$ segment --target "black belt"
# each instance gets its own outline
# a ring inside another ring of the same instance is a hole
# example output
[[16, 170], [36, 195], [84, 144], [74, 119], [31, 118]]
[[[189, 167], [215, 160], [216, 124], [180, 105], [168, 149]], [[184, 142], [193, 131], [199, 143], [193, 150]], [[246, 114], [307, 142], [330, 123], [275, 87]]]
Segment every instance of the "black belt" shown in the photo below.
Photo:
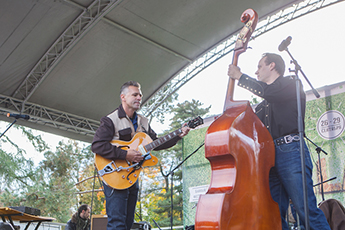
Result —
[[300, 138], [298, 134], [291, 134], [289, 135], [288, 135], [275, 139], [274, 142], [277, 146], [284, 144], [288, 144], [288, 143], [300, 141]]

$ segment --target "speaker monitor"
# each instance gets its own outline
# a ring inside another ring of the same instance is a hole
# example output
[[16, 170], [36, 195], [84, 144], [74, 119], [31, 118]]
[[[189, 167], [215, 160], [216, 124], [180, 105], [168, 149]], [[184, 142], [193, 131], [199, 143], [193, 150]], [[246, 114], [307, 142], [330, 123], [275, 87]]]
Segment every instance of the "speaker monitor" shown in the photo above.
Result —
[[107, 215], [92, 215], [91, 220], [91, 230], [106, 230], [107, 224]]

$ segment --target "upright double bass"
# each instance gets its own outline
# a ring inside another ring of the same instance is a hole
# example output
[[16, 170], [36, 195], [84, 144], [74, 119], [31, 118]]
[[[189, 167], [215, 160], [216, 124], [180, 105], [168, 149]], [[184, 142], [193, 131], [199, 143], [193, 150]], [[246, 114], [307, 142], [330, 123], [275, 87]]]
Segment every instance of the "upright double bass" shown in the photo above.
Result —
[[[205, 157], [209, 160], [212, 172], [210, 185], [206, 194], [200, 196], [197, 206], [195, 222], [195, 230], [205, 229], [234, 230], [281, 230], [281, 219], [278, 204], [272, 199], [269, 187], [269, 171], [274, 166], [275, 158], [275, 153], [273, 141], [271, 135], [253, 111], [248, 101], [233, 101], [234, 81], [230, 77], [225, 102], [223, 114], [211, 124], [206, 133], [205, 140]], [[234, 55], [232, 64], [237, 65], [239, 55], [246, 51], [248, 43], [252, 33], [255, 29], [258, 19], [257, 13], [253, 9], [248, 9], [241, 15], [241, 21], [246, 24], [241, 31], [236, 42], [234, 50]]]

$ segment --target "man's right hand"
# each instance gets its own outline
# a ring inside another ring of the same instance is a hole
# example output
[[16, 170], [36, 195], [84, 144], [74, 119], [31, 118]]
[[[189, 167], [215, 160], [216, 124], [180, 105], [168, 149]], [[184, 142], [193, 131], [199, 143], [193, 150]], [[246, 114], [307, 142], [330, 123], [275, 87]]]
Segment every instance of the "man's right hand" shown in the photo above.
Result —
[[129, 149], [127, 152], [126, 160], [130, 162], [139, 162], [144, 159], [140, 152], [137, 151], [133, 149]]

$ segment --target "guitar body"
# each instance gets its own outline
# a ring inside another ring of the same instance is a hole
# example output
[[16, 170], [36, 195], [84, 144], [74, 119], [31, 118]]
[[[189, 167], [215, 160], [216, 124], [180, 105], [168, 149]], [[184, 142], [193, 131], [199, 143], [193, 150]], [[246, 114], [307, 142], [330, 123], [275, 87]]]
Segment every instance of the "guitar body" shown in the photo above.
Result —
[[[142, 167], [151, 166], [155, 166], [158, 162], [157, 157], [153, 156], [150, 152], [159, 146], [160, 146], [182, 133], [182, 129], [181, 128], [168, 134], [153, 141], [150, 136], [145, 133], [141, 132], [136, 133], [130, 142], [118, 140], [111, 141], [111, 144], [125, 150], [133, 149], [138, 151], [145, 157], [142, 161], [138, 163], [134, 163], [123, 160], [112, 160], [104, 158], [98, 154], [95, 154], [95, 164], [98, 171], [98, 174], [101, 178], [107, 185], [111, 187], [119, 190], [128, 188], [134, 184], [138, 180]], [[190, 128], [194, 128], [202, 124], [203, 124], [203, 119], [199, 116], [189, 121], [186, 125]]]
[[[146, 157], [146, 160], [143, 162], [142, 167], [125, 169], [117, 171], [116, 170], [110, 173], [105, 174], [101, 176], [101, 179], [109, 186], [113, 188], [121, 190], [128, 188], [134, 184], [138, 179], [142, 168], [143, 167], [156, 165], [158, 163], [158, 159], [150, 153], [150, 157]], [[152, 140], [146, 133], [140, 132], [135, 134], [131, 141], [127, 142], [125, 141], [117, 140], [111, 141], [111, 145], [112, 144], [120, 148], [125, 150], [132, 149], [139, 151], [139, 147], [140, 145], [144, 146], [152, 142]], [[107, 165], [112, 164], [112, 167], [118, 167], [127, 168], [132, 165], [132, 162], [128, 162], [125, 160], [112, 160], [104, 158], [96, 153], [95, 155], [95, 164], [98, 171], [105, 169]], [[135, 170], [132, 174], [131, 172], [135, 169]], [[114, 164], [111, 163], [114, 162]]]

